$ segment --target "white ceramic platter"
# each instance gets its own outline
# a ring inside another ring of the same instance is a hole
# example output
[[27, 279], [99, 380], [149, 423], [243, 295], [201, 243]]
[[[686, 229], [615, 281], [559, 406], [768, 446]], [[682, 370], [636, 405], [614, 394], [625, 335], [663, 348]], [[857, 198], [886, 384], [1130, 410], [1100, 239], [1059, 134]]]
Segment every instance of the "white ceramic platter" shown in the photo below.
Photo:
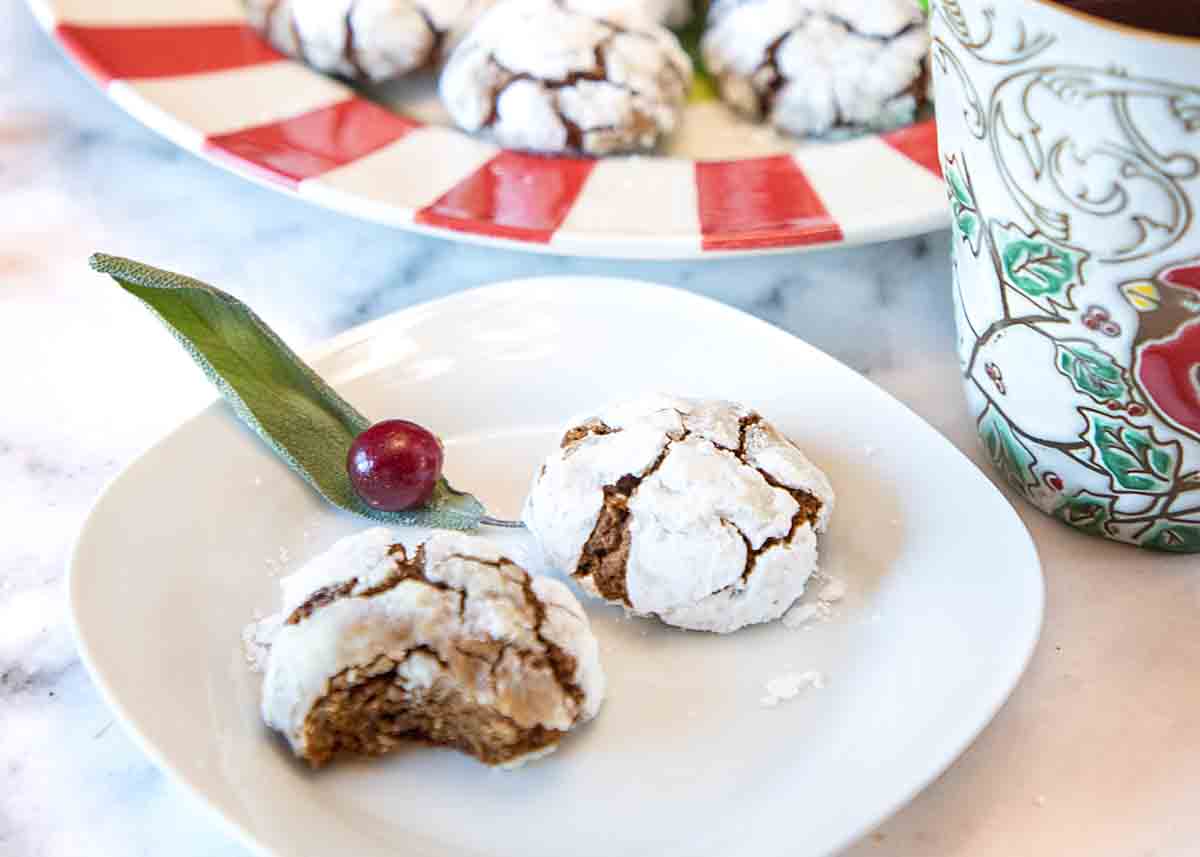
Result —
[[699, 258], [879, 241], [946, 227], [949, 213], [932, 118], [892, 132], [841, 142], [801, 142], [739, 119], [719, 101], [693, 101], [668, 149], [659, 156], [602, 159], [530, 156], [454, 130], [437, 100], [433, 75], [418, 75], [366, 95], [277, 53], [246, 24], [240, 0], [29, 0], [41, 24], [109, 97], [160, 134], [236, 173], [323, 206], [388, 225], [465, 240], [559, 254], [631, 258]]
[[[417, 747], [376, 763], [341, 763], [315, 774], [295, 762], [257, 720], [257, 683], [239, 652], [239, 632], [255, 611], [275, 608], [278, 577], [365, 522], [327, 508], [218, 403], [187, 422], [130, 466], [103, 494], [80, 535], [70, 570], [70, 600], [83, 657], [112, 707], [148, 753], [259, 853], [287, 857], [651, 855], [789, 856], [826, 855], [869, 830], [942, 771], [985, 726], [1013, 689], [1036, 642], [1042, 617], [1042, 578], [1032, 541], [1009, 505], [975, 466], [925, 423], [859, 375], [784, 332], [719, 304], [662, 287], [617, 280], [547, 277], [474, 290], [399, 313], [338, 337], [314, 363], [350, 400], [376, 418], [402, 415], [431, 427], [445, 438], [451, 481], [477, 493], [495, 514], [515, 516], [529, 478], [567, 417], [621, 396], [655, 389], [744, 400], [775, 420], [832, 476], [840, 501], [824, 549], [826, 570], [849, 586], [830, 619], [801, 628], [759, 627], [728, 637], [673, 631], [588, 602], [611, 686], [602, 714], [549, 757], [516, 772], [495, 772], [453, 752]], [[773, 709], [760, 705], [766, 680], [786, 671], [822, 671], [827, 683]]]

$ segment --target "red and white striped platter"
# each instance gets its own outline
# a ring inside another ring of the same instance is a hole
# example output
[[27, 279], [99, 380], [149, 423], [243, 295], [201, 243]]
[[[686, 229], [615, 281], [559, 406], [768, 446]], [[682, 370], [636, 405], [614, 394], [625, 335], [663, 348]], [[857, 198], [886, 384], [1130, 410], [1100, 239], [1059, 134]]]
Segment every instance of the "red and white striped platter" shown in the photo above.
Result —
[[949, 221], [932, 120], [886, 134], [833, 143], [764, 142], [764, 129], [742, 125], [717, 103], [691, 105], [683, 123], [690, 141], [721, 140], [716, 158], [695, 145], [689, 155], [603, 159], [534, 156], [507, 150], [433, 121], [388, 109], [276, 52], [245, 25], [238, 0], [30, 0], [41, 23], [106, 93], [138, 119], [183, 147], [240, 174], [318, 204], [368, 220], [454, 238], [564, 254], [626, 258], [690, 258], [879, 241], [944, 227]]

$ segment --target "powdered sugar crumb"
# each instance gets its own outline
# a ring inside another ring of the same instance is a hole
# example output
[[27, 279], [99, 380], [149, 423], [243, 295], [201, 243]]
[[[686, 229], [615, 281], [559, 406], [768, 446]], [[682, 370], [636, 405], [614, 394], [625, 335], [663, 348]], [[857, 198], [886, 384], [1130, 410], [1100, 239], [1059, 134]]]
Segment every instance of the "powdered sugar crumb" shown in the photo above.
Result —
[[833, 604], [840, 601], [845, 597], [847, 590], [846, 582], [840, 578], [828, 577], [816, 572], [812, 578], [823, 583], [815, 599], [797, 603], [783, 616], [782, 622], [788, 629], [810, 628], [813, 622], [829, 618], [833, 613]]
[[264, 672], [272, 641], [283, 623], [284, 616], [280, 613], [263, 617], [262, 612], [257, 609], [254, 614], [254, 620], [243, 629], [241, 637], [243, 653], [252, 671], [258, 673]]
[[824, 675], [817, 671], [798, 672], [786, 673], [773, 677], [766, 682], [766, 695], [760, 698], [760, 704], [764, 707], [776, 707], [779, 703], [796, 697], [803, 689], [810, 687], [821, 690], [825, 686]]
[[837, 602], [844, 598], [847, 588], [844, 580], [837, 578], [829, 578], [820, 591], [818, 596], [821, 601], [828, 603]]

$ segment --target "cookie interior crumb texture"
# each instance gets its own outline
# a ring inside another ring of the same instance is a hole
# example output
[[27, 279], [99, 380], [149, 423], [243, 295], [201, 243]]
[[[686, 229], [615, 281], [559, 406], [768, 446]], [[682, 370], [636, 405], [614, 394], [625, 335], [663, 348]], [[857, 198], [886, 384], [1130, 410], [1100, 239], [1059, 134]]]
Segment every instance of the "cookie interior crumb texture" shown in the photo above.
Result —
[[412, 550], [394, 543], [394, 533], [378, 527], [345, 540], [282, 582], [284, 604], [266, 656], [262, 711], [265, 722], [286, 735], [295, 753], [317, 767], [342, 753], [371, 756], [387, 753], [410, 741], [453, 747], [488, 764], [508, 767], [552, 750], [567, 731], [595, 716], [605, 692], [597, 645], [580, 605], [561, 582], [529, 575], [482, 537], [440, 532]]
[[780, 617], [802, 593], [817, 561], [816, 535], [826, 527], [834, 496], [826, 476], [762, 416], [735, 403], [656, 396], [618, 406], [568, 427], [560, 446], [546, 461], [533, 481], [523, 516], [551, 565], [571, 573], [587, 591], [638, 614], [655, 615], [667, 623], [690, 629], [724, 632]]

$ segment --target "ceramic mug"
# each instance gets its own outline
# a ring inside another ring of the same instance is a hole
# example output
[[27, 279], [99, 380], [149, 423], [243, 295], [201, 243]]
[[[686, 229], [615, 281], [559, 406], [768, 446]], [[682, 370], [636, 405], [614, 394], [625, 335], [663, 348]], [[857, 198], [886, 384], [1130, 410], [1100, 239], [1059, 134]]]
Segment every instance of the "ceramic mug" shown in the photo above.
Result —
[[[1123, 27], [1040, 0], [932, 0], [932, 59], [941, 163], [953, 216], [953, 284], [959, 350], [969, 407], [991, 461], [1019, 493], [1042, 510], [1083, 532], [1154, 549], [1200, 552], [1200, 221], [1200, 41]], [[1191, 2], [1179, 4], [1181, 15], [1197, 14]]]

